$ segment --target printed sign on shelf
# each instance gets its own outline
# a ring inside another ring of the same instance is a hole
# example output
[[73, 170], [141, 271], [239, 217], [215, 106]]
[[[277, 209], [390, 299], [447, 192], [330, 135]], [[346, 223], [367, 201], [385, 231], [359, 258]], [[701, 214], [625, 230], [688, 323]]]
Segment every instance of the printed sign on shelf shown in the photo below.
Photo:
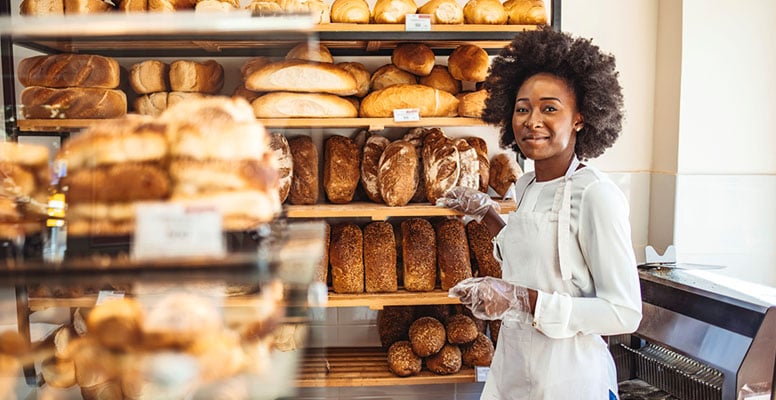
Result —
[[142, 260], [165, 258], [192, 257], [223, 257], [226, 252], [222, 231], [222, 215], [213, 207], [187, 207], [183, 205], [170, 203], [139, 204], [136, 208], [136, 220], [135, 233], [133, 238], [131, 255], [133, 259]]

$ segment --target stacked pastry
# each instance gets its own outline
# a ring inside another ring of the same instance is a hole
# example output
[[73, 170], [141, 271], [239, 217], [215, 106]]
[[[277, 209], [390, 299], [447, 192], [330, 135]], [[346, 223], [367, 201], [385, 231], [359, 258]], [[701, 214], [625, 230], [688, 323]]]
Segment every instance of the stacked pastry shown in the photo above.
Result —
[[65, 54], [35, 56], [23, 59], [16, 70], [18, 79], [25, 88], [21, 93], [22, 113], [25, 118], [36, 119], [96, 119], [117, 118], [127, 113], [127, 95], [118, 89], [120, 82], [120, 68], [118, 62], [112, 58], [94, 55], [63, 53]]
[[159, 60], [146, 60], [131, 66], [129, 77], [129, 82], [134, 92], [139, 95], [134, 102], [134, 108], [136, 112], [143, 115], [158, 116], [165, 110], [180, 102], [193, 99], [200, 99], [210, 95], [216, 94], [223, 88], [224, 72], [222, 66], [214, 60], [209, 60], [202, 62], [187, 60], [177, 60], [169, 65]]
[[0, 142], [0, 240], [14, 240], [39, 231], [41, 227], [41, 220], [45, 214], [45, 207], [47, 200], [47, 191], [51, 180], [48, 163], [50, 158], [48, 148], [41, 146], [21, 144], [13, 142]]

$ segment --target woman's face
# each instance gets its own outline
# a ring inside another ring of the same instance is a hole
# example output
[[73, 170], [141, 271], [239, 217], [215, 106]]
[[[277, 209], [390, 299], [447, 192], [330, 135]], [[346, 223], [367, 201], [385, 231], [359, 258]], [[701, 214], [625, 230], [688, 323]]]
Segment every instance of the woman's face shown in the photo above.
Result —
[[528, 158], [537, 162], [537, 166], [555, 161], [559, 163], [567, 163], [572, 157], [576, 139], [576, 132], [582, 128], [582, 117], [577, 108], [575, 94], [565, 81], [554, 75], [546, 73], [539, 73], [528, 78], [518, 90], [512, 122], [512, 126], [517, 144], [522, 153]]

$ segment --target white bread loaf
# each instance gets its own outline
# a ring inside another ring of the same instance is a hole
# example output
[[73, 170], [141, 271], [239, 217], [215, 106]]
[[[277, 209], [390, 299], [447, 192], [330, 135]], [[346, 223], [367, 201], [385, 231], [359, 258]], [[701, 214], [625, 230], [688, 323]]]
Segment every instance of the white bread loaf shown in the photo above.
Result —
[[503, 6], [499, 0], [469, 0], [464, 7], [464, 19], [466, 24], [484, 24], [497, 25], [506, 24], [507, 20], [507, 14]]
[[380, 90], [392, 85], [399, 84], [417, 84], [417, 78], [412, 73], [402, 70], [393, 64], [387, 64], [378, 68], [372, 75], [370, 79], [370, 90], [375, 91]]
[[427, 14], [431, 15], [431, 24], [464, 24], [464, 17], [463, 8], [454, 0], [430, 0], [418, 9], [418, 14]]
[[172, 91], [191, 92], [198, 92], [212, 94], [218, 93], [223, 87], [224, 74], [223, 67], [214, 60], [208, 60], [202, 63], [188, 60], [176, 60], [170, 66], [170, 87]]
[[547, 24], [547, 13], [545, 7], [544, 0], [507, 0], [503, 5], [508, 16], [508, 24], [542, 25]]
[[447, 67], [442, 65], [435, 65], [428, 76], [420, 77], [418, 83], [451, 93], [451, 94], [456, 95], [461, 91], [462, 83], [451, 75]]
[[333, 58], [328, 48], [321, 44], [314, 45], [308, 42], [303, 42], [298, 44], [294, 47], [286, 54], [285, 59], [290, 60], [296, 59], [316, 62], [333, 63]]
[[414, 85], [398, 84], [371, 93], [365, 97], [361, 104], [360, 117], [392, 117], [394, 109], [418, 108], [421, 117], [453, 117], [457, 115], [458, 100], [450, 93], [422, 85]]
[[120, 81], [120, 68], [118, 63], [115, 59], [96, 55], [63, 53], [63, 54], [36, 56], [26, 58], [19, 62], [16, 73], [20, 82], [23, 86], [40, 86], [54, 88], [89, 87], [111, 89], [118, 88]]
[[127, 110], [127, 101], [125, 92], [118, 90], [95, 88], [67, 88], [57, 89], [44, 87], [32, 86], [24, 89], [21, 94], [21, 101], [25, 118], [38, 118], [45, 119], [60, 118], [77, 119], [81, 118], [88, 119], [96, 119], [115, 118], [125, 115]]
[[357, 87], [357, 91], [354, 95], [357, 97], [362, 98], [367, 95], [370, 89], [370, 85], [371, 75], [363, 64], [356, 62], [342, 62], [335, 65], [351, 73], [356, 81]]
[[169, 66], [165, 63], [158, 60], [147, 60], [140, 63], [134, 64], [130, 69], [129, 81], [132, 88], [137, 94], [145, 94], [159, 92], [165, 92], [169, 91]]
[[399, 24], [404, 23], [406, 14], [415, 14], [417, 11], [417, 6], [414, 0], [377, 0], [373, 10], [374, 23], [381, 24]]
[[331, 10], [331, 22], [338, 23], [345, 23], [368, 24], [370, 20], [371, 16], [369, 5], [365, 0], [336, 0], [332, 3]]
[[466, 44], [458, 47], [451, 53], [448, 59], [448, 67], [449, 71], [454, 78], [462, 81], [479, 82], [484, 81], [487, 76], [490, 63], [488, 55], [486, 51], [478, 46], [470, 44]]
[[352, 74], [330, 63], [321, 63], [298, 60], [286, 60], [267, 64], [245, 78], [245, 85], [249, 90], [258, 91], [279, 91], [317, 93], [329, 93], [344, 96], [349, 96], [358, 92], [356, 81]]
[[459, 116], [479, 118], [481, 117], [485, 107], [485, 102], [489, 95], [488, 91], [484, 89], [466, 93], [458, 96], [459, 100], [458, 112]]
[[347, 99], [335, 95], [323, 93], [303, 93], [281, 92], [271, 92], [257, 98], [251, 103], [256, 117], [261, 118], [350, 118], [358, 117], [358, 109]]

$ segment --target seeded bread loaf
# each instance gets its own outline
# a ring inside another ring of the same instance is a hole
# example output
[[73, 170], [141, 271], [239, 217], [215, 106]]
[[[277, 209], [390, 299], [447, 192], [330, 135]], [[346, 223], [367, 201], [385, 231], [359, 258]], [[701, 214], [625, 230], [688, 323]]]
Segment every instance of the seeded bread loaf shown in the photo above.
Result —
[[329, 259], [331, 267], [332, 281], [332, 287], [335, 293], [360, 293], [364, 292], [363, 236], [361, 229], [356, 225], [352, 223], [341, 223], [331, 227], [331, 233], [329, 255]]
[[360, 177], [360, 149], [351, 139], [344, 136], [336, 135], [326, 140], [325, 144], [323, 178], [325, 192], [329, 201], [336, 204], [347, 203], [352, 200]]
[[436, 231], [437, 255], [441, 285], [443, 290], [448, 290], [464, 279], [472, 277], [471, 265], [469, 255], [469, 249], [464, 226], [462, 221], [458, 219], [445, 219], [437, 224]]
[[433, 227], [426, 219], [412, 218], [401, 222], [402, 242], [403, 277], [404, 288], [408, 291], [433, 291], [436, 285], [437, 271], [436, 238]]
[[363, 233], [364, 249], [365, 289], [367, 293], [380, 292], [397, 292], [396, 251], [395, 239], [392, 225], [387, 222], [373, 222], [365, 226]]
[[475, 221], [470, 221], [466, 226], [466, 230], [469, 247], [471, 254], [471, 258], [474, 263], [474, 268], [478, 271], [476, 276], [489, 276], [501, 278], [502, 274], [501, 267], [498, 261], [493, 257], [493, 249], [492, 236], [485, 224]]

